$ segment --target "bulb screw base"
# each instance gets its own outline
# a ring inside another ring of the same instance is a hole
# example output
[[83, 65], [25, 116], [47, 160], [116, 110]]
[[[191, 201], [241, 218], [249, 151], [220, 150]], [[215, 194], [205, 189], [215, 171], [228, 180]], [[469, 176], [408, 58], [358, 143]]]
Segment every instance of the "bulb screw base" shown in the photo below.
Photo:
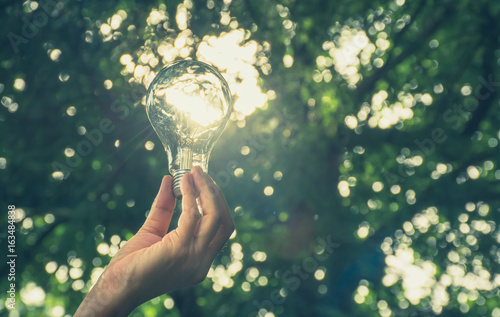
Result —
[[174, 195], [178, 200], [182, 200], [181, 187], [181, 180], [184, 175], [191, 171], [188, 169], [180, 169], [175, 171], [174, 171], [172, 175], [173, 176], [172, 191]]

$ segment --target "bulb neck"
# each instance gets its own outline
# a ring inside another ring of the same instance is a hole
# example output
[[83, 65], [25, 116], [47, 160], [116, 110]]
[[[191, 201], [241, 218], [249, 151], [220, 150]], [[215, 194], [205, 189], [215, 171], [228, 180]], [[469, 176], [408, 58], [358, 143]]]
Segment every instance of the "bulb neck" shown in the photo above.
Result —
[[189, 172], [190, 172], [190, 169], [180, 169], [173, 172], [172, 177], [173, 175], [172, 191], [174, 195], [178, 200], [182, 200], [181, 187], [181, 180], [184, 175]]
[[180, 169], [184, 170], [185, 169], [191, 169], [193, 166], [193, 149], [192, 149], [188, 147], [184, 147], [180, 149], [179, 153], [180, 165]]

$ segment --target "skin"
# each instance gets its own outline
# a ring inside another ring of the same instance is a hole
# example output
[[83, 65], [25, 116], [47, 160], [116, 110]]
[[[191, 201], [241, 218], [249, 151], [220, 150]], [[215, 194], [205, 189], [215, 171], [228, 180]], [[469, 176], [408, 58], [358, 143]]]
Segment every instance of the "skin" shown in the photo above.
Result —
[[142, 227], [117, 253], [83, 301], [74, 316], [78, 317], [91, 316], [126, 316], [137, 307], [146, 301], [163, 294], [199, 283], [204, 280], [214, 259], [223, 247], [233, 232], [235, 227], [227, 204], [220, 189], [216, 186], [212, 179], [198, 167], [194, 167], [181, 181], [182, 209], [177, 228], [167, 233], [175, 205], [175, 199], [171, 193], [172, 179], [169, 175], [164, 177], [158, 194], [154, 201], [149, 215]]

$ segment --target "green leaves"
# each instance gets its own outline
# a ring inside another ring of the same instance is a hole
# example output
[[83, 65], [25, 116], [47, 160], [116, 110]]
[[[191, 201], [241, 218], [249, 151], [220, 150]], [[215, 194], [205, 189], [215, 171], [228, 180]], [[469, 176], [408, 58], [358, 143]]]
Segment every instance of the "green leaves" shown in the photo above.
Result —
[[[363, 316], [375, 314], [399, 316], [426, 314], [490, 316], [498, 313], [495, 292], [498, 288], [498, 213], [500, 193], [498, 159], [500, 108], [496, 13], [500, 11], [499, 3], [488, 1], [446, 1], [442, 3], [406, 1], [353, 2], [308, 1], [171, 1], [156, 5], [124, 0], [114, 3], [88, 2], [61, 2], [51, 15], [32, 2], [0, 5], [1, 22], [12, 27], [0, 29], [3, 47], [0, 53], [0, 172], [2, 183], [1, 199], [25, 210], [17, 224], [19, 268], [19, 315], [32, 316], [74, 312], [102, 267], [107, 264], [118, 245], [110, 240], [128, 240], [143, 222], [167, 168], [167, 158], [146, 117], [142, 103], [145, 90], [155, 71], [172, 60], [186, 57], [206, 59], [220, 68], [232, 83], [233, 93], [241, 97], [238, 111], [217, 144], [210, 161], [210, 173], [224, 193], [233, 212], [237, 231], [213, 266], [241, 265], [241, 270], [230, 277], [233, 285], [220, 291], [211, 277], [197, 287], [158, 298], [138, 309], [132, 316], [146, 316], [154, 314], [228, 316], [273, 313], [277, 315]], [[327, 237], [341, 246], [305, 278], [283, 279], [280, 275], [325, 252], [318, 241]], [[31, 25], [43, 12], [48, 18], [30, 38], [22, 34], [25, 22]], [[30, 302], [26, 294], [36, 286], [42, 288], [46, 298], [39, 303]], [[25, 38], [14, 51], [8, 35], [13, 32]]]

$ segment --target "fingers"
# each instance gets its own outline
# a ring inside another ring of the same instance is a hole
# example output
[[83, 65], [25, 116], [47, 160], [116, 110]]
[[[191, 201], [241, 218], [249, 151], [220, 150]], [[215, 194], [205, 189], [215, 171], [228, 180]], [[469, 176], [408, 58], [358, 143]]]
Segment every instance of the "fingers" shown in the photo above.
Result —
[[216, 234], [221, 223], [221, 212], [217, 202], [216, 194], [214, 188], [214, 184], [211, 180], [210, 183], [200, 167], [194, 167], [192, 171], [194, 182], [197, 189], [200, 194], [199, 200], [202, 213], [202, 217], [199, 222], [196, 231], [196, 242], [198, 250], [205, 250], [208, 246]]
[[[235, 225], [230, 213], [229, 208], [225, 199], [221, 191], [214, 182], [214, 190], [220, 211], [221, 217], [221, 223], [218, 230], [216, 234], [209, 245], [204, 259], [208, 263], [204, 264], [209, 266], [220, 251], [224, 246], [235, 229]], [[213, 181], [208, 176], [208, 177], [212, 183]]]
[[181, 183], [182, 205], [182, 213], [179, 219], [178, 227], [176, 230], [179, 235], [184, 242], [192, 241], [197, 223], [200, 216], [199, 210], [196, 201], [196, 189], [194, 188], [193, 179], [192, 173], [188, 173], [183, 176]]
[[[209, 176], [202, 171], [200, 167], [194, 167], [191, 172], [186, 174], [181, 181], [181, 191], [183, 196], [182, 203], [182, 213], [180, 217], [177, 232], [181, 238], [186, 243], [193, 242], [198, 254], [203, 258], [202, 263], [202, 267], [209, 267], [215, 257], [223, 247], [231, 235], [234, 230], [234, 224], [227, 204], [221, 191]], [[202, 216], [200, 219], [200, 211], [196, 199], [199, 194], [198, 200], [201, 208]]]
[[149, 214], [145, 222], [140, 230], [146, 231], [159, 236], [164, 236], [168, 229], [172, 216], [175, 205], [175, 199], [172, 194], [171, 190], [172, 182], [172, 177], [168, 176], [164, 176], [158, 193], [153, 203]]

